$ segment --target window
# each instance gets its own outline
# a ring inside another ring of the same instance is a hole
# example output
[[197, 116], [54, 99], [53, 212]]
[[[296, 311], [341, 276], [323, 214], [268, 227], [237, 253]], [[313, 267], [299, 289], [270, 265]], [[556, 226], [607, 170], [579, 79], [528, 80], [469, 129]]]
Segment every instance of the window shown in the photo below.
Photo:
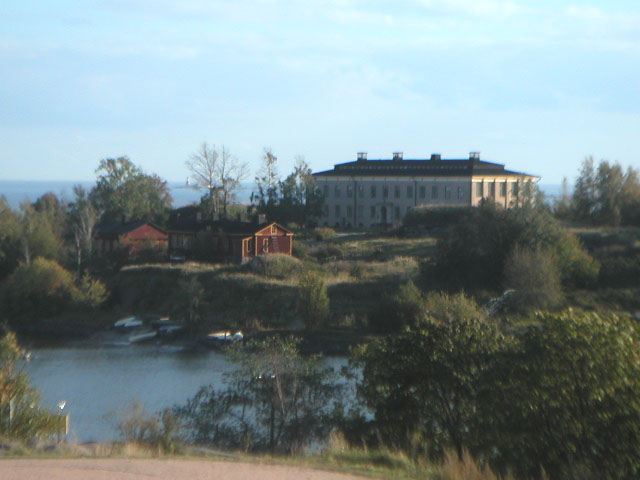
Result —
[[447, 200], [451, 199], [451, 187], [449, 186], [445, 186], [445, 200]]
[[478, 182], [477, 184], [476, 182], [476, 196], [481, 197], [483, 196], [483, 184], [482, 182]]
[[376, 186], [374, 185], [372, 185], [370, 189], [371, 197], [372, 198], [376, 198]]
[[340, 186], [338, 185], [337, 184], [334, 188], [334, 194], [336, 198], [339, 198], [341, 194]]
[[419, 197], [424, 199], [426, 196], [426, 187], [423, 185], [419, 187]]
[[412, 207], [411, 206], [407, 206], [406, 209], [406, 213], [408, 214]]
[[396, 206], [395, 208], [394, 206], [394, 218], [397, 220], [401, 219], [400, 218], [400, 207]]
[[409, 199], [413, 198], [413, 187], [411, 186], [407, 186], [406, 192], [407, 196], [408, 200]]
[[373, 206], [371, 206], [370, 209], [370, 217], [371, 219], [375, 219], [376, 215], [375, 207]]
[[507, 182], [505, 181], [506, 182], [501, 182], [500, 187], [500, 196], [505, 197], [507, 192]]
[[433, 199], [437, 199], [438, 197], [438, 189], [437, 185], [433, 185], [431, 191], [431, 198]]
[[335, 216], [338, 217], [340, 216], [340, 207], [341, 206], [337, 205], [335, 207]]
[[364, 196], [364, 185], [360, 184], [359, 186], [358, 184], [358, 196], [361, 198], [365, 197]]
[[352, 206], [348, 205], [346, 208], [346, 216], [349, 218], [351, 218], [353, 214], [353, 211]]
[[328, 205], [323, 205], [323, 215], [324, 217], [328, 217], [329, 213], [329, 209]]
[[394, 189], [394, 197], [396, 198], [400, 198], [400, 188], [399, 186], [395, 186]]
[[457, 198], [459, 199], [463, 199], [464, 197], [463, 191], [462, 187], [457, 187]]
[[268, 252], [269, 248], [269, 240], [268, 238], [264, 238], [263, 241], [263, 250], [264, 252]]
[[495, 182], [491, 182], [493, 183], [490, 183], [490, 195], [491, 197], [495, 197], [496, 191], [495, 186]]
[[364, 214], [364, 206], [362, 205], [358, 205], [358, 210], [357, 214], [359, 219], [363, 218]]
[[353, 187], [351, 185], [347, 185], [347, 198], [352, 198], [353, 196]]
[[512, 185], [512, 195], [517, 196], [518, 196], [519, 190], [519, 186], [518, 182], [513, 182]]
[[388, 198], [388, 193], [389, 195], [388, 188], [389, 187], [383, 186], [383, 187], [383, 198]]
[[329, 193], [329, 186], [325, 184], [323, 187], [324, 196], [327, 197], [328, 197]]

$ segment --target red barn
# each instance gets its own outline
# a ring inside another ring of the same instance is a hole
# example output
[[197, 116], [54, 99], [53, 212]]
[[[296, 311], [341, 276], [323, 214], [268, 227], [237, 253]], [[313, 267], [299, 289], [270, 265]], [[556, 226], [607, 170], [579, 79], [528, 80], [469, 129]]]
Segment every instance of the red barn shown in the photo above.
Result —
[[126, 223], [118, 222], [107, 222], [97, 226], [95, 231], [93, 245], [93, 252], [98, 256], [127, 247], [130, 254], [143, 248], [151, 248], [159, 250], [166, 250], [167, 248], [169, 235], [165, 230], [151, 223], [145, 222], [130, 222]]

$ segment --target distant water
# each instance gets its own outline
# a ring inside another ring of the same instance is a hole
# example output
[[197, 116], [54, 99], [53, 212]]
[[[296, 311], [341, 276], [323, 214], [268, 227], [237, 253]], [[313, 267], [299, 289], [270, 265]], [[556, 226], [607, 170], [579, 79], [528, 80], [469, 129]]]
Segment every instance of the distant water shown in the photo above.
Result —
[[[95, 184], [95, 182], [85, 181], [24, 181], [0, 180], [0, 195], [4, 195], [7, 199], [9, 204], [12, 208], [17, 209], [21, 203], [26, 201], [32, 203], [44, 194], [50, 192], [67, 201], [73, 200], [73, 186], [79, 184], [89, 191]], [[202, 192], [191, 188], [187, 188], [184, 183], [178, 182], [168, 182], [169, 187], [173, 200], [174, 207], [181, 207], [200, 200]], [[241, 185], [240, 189], [237, 195], [237, 200], [242, 203], [248, 203], [253, 189], [253, 184], [247, 183]]]

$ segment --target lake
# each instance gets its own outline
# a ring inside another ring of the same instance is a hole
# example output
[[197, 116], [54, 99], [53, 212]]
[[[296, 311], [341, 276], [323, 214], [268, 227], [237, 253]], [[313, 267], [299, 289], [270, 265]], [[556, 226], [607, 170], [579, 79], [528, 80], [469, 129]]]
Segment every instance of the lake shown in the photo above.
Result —
[[[218, 351], [200, 351], [192, 353], [185, 353], [170, 345], [134, 345], [117, 347], [86, 344], [78, 344], [54, 348], [39, 348], [32, 350], [32, 359], [22, 366], [29, 375], [32, 385], [40, 390], [42, 405], [56, 410], [59, 401], [66, 401], [65, 412], [71, 416], [69, 441], [78, 442], [115, 440], [119, 437], [116, 426], [126, 410], [135, 402], [141, 403], [149, 414], [178, 404], [182, 404], [196, 393], [200, 386], [211, 384], [220, 385], [225, 372], [229, 372], [233, 367]], [[327, 363], [337, 369], [347, 363], [343, 357], [327, 357]]]

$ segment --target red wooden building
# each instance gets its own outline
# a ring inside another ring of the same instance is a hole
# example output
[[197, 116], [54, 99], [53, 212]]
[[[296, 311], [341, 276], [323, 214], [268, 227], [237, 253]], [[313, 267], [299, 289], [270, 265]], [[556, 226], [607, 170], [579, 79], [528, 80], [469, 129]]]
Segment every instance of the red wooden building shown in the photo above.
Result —
[[199, 258], [226, 261], [230, 260], [244, 262], [255, 256], [273, 253], [292, 255], [293, 232], [274, 222], [261, 224], [249, 222], [223, 220], [219, 221], [202, 222], [191, 219], [184, 219], [172, 223], [169, 229], [169, 249], [171, 257], [192, 258]]
[[131, 253], [143, 248], [152, 248], [162, 251], [167, 251], [169, 235], [165, 230], [151, 223], [143, 222], [106, 222], [97, 226], [94, 234], [93, 245], [93, 253], [98, 256], [101, 256], [108, 253], [125, 248]]

